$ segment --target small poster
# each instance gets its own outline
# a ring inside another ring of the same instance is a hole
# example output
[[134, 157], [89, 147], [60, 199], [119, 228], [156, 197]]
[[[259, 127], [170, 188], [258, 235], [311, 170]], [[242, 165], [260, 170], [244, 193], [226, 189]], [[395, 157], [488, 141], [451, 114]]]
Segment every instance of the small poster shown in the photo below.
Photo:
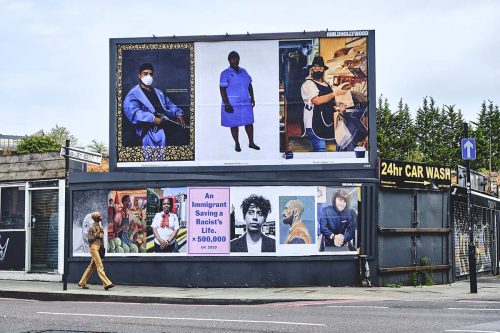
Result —
[[230, 217], [229, 206], [229, 188], [189, 188], [189, 225], [188, 229], [189, 235], [188, 249], [189, 254], [228, 254], [230, 237], [229, 232]]

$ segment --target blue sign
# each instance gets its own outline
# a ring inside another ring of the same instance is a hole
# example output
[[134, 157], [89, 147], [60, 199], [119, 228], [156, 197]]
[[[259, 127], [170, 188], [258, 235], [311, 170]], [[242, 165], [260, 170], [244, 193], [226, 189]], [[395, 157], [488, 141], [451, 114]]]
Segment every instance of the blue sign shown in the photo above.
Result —
[[461, 145], [462, 159], [465, 160], [475, 160], [476, 158], [476, 146], [475, 139], [469, 138], [465, 138], [461, 139]]

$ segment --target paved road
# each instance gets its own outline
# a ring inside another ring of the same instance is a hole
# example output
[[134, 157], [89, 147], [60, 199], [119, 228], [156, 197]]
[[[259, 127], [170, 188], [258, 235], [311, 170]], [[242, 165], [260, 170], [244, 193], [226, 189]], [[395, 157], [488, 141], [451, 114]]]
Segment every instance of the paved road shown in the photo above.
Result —
[[93, 302], [71, 302], [0, 299], [0, 332], [249, 332], [454, 332], [464, 332], [487, 333], [500, 332], [500, 300], [434, 300], [413, 299], [399, 300], [348, 300], [277, 303], [256, 305], [200, 305]]

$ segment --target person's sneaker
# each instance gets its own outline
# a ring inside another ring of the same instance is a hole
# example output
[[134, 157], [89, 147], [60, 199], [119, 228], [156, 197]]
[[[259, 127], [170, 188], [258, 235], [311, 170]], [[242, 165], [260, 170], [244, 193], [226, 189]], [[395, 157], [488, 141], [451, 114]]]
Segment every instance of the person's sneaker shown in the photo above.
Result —
[[77, 284], [79, 285], [77, 286], [83, 289], [88, 289], [90, 288], [86, 285]]
[[113, 283], [109, 285], [104, 287], [105, 291], [106, 290], [113, 288], [115, 285]]

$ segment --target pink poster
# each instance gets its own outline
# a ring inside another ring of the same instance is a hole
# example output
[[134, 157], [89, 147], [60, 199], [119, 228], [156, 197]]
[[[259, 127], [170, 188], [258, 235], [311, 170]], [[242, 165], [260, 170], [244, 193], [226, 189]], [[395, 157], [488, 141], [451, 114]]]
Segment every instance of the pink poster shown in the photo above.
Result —
[[188, 250], [189, 254], [228, 254], [230, 238], [229, 234], [230, 228], [230, 222], [229, 201], [230, 193], [229, 188], [212, 188], [206, 187], [204, 188], [189, 188], [189, 225], [188, 230], [189, 234], [188, 243]]

